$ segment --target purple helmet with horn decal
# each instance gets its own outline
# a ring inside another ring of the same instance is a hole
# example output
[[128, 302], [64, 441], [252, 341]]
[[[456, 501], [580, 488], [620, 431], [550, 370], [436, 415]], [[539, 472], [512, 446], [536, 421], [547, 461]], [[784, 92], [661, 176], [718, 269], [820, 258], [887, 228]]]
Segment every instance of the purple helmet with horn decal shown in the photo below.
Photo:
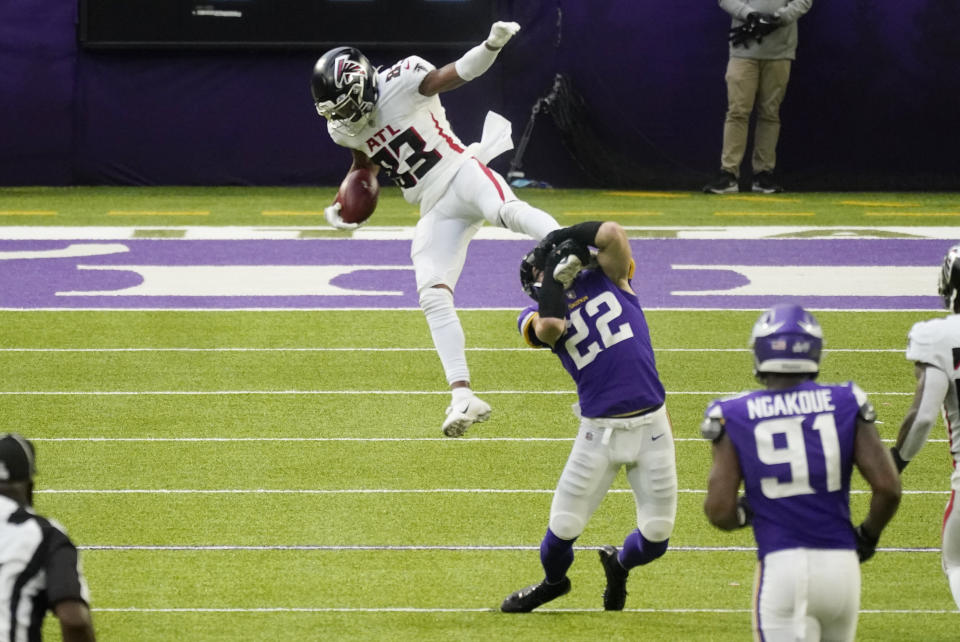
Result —
[[754, 370], [755, 375], [770, 373], [789, 374], [811, 374], [815, 376], [818, 372], [823, 342], [822, 328], [816, 319], [799, 305], [793, 304], [780, 304], [772, 307], [763, 313], [754, 325], [751, 335], [750, 345], [753, 349], [755, 359]]

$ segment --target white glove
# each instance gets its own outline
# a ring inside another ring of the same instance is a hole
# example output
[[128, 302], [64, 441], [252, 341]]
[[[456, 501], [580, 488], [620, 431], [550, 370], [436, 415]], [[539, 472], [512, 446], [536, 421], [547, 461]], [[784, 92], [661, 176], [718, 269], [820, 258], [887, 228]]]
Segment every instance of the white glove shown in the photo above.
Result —
[[327, 221], [332, 227], [343, 230], [353, 230], [359, 227], [359, 223], [348, 223], [343, 220], [340, 215], [341, 205], [339, 202], [335, 202], [324, 209], [324, 214]]
[[580, 258], [574, 254], [570, 254], [559, 261], [556, 265], [553, 274], [554, 279], [561, 283], [564, 289], [569, 288], [583, 266]]
[[489, 48], [496, 49], [502, 48], [512, 37], [518, 33], [521, 27], [517, 22], [508, 22], [498, 21], [493, 24], [489, 35], [485, 43]]

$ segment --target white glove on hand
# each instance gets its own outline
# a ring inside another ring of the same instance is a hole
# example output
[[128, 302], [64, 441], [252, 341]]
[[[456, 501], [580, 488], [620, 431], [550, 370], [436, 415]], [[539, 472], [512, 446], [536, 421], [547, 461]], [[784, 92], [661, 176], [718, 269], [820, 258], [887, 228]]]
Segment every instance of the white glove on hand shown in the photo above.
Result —
[[359, 227], [359, 223], [348, 223], [343, 220], [340, 215], [341, 205], [338, 201], [324, 209], [324, 214], [327, 221], [332, 227], [343, 230], [353, 230]]
[[489, 35], [485, 43], [489, 47], [493, 49], [501, 49], [512, 37], [518, 33], [521, 27], [517, 22], [508, 22], [498, 21], [493, 24]]

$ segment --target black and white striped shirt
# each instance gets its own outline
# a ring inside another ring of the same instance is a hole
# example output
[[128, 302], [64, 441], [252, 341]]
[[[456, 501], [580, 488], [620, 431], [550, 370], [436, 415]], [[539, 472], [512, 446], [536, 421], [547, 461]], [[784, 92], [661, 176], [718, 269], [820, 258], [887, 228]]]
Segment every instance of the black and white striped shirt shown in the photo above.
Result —
[[28, 507], [22, 506], [8, 497], [0, 496], [0, 642], [31, 642], [41, 640], [41, 627], [46, 611], [63, 600], [79, 600], [89, 605], [89, 591], [80, 567], [77, 549], [57, 522], [39, 516]]

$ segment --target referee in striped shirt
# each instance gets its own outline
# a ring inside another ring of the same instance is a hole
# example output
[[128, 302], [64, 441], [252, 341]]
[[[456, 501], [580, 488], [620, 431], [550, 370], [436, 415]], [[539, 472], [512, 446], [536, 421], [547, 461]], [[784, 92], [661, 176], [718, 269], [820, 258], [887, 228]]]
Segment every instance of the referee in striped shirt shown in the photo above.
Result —
[[15, 642], [31, 642], [41, 640], [42, 623], [47, 610], [52, 610], [60, 622], [64, 642], [84, 642], [96, 640], [89, 607], [89, 592], [80, 568], [77, 549], [57, 522], [37, 515], [32, 508], [33, 478], [36, 469], [33, 445], [18, 433], [0, 434], [0, 639]]

